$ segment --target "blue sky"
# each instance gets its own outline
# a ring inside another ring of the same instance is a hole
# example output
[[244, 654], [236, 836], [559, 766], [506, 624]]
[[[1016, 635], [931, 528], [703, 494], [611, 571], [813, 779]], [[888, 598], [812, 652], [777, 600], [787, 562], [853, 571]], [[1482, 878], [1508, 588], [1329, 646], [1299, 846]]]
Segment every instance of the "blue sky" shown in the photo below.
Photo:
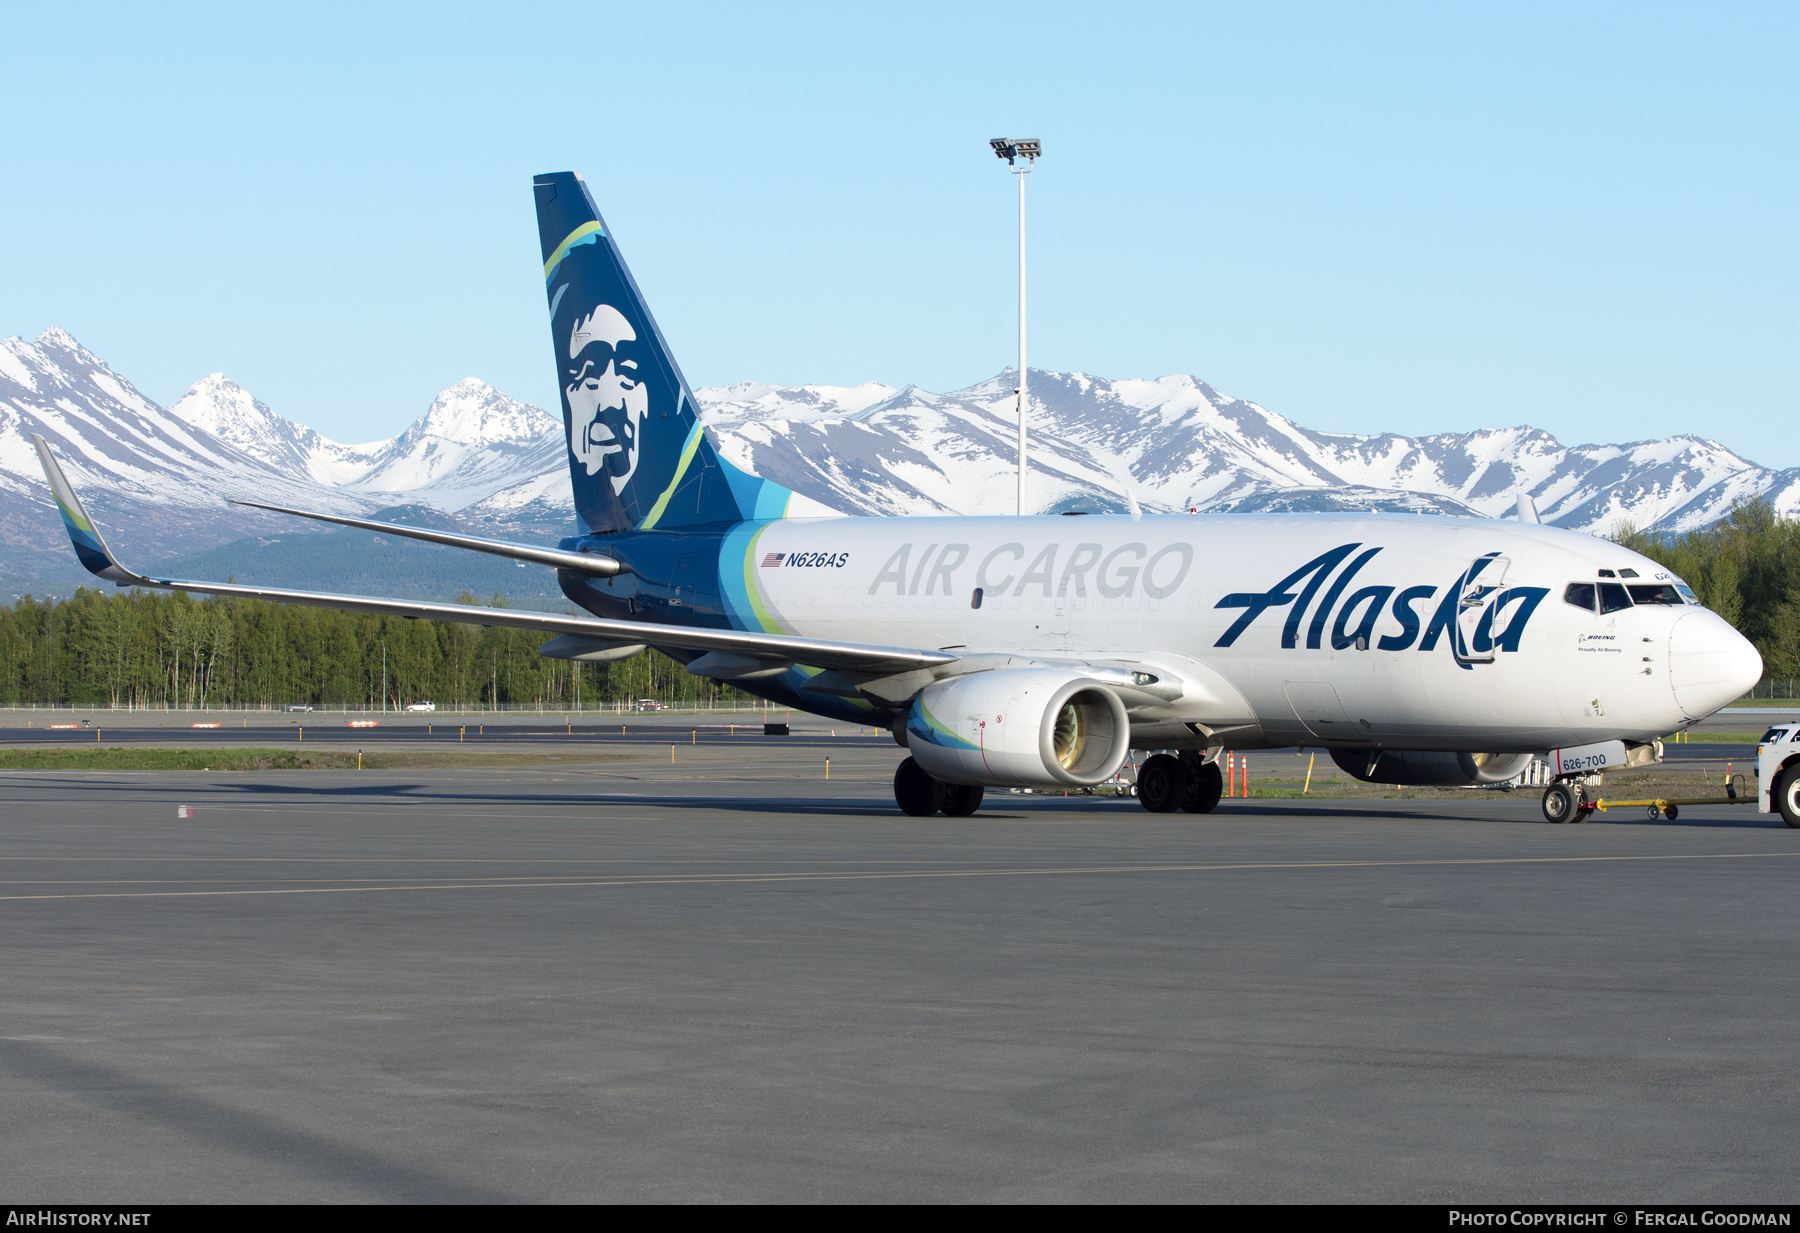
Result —
[[1796, 13], [1794, 6], [1150, 5], [120, 6], [0, 2], [5, 191], [0, 194], [0, 335], [64, 327], [163, 403], [220, 369], [285, 414], [344, 441], [398, 433], [443, 387], [472, 374], [539, 405], [556, 405], [529, 186], [534, 171], [574, 169], [586, 177], [691, 380], [968, 385], [1014, 357], [1014, 185], [985, 139], [1036, 134], [1047, 151], [1030, 184], [1032, 365], [1119, 377], [1188, 372], [1320, 430], [1425, 433], [1530, 422], [1573, 444], [1699, 432], [1772, 467], [1800, 464], [1794, 408]]

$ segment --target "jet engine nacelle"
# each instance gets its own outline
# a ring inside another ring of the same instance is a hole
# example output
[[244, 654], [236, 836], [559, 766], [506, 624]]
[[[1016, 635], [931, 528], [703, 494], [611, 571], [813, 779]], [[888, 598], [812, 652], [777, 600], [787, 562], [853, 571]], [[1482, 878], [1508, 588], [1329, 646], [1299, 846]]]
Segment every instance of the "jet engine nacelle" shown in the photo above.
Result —
[[1458, 753], [1414, 751], [1376, 751], [1333, 748], [1330, 755], [1341, 770], [1364, 782], [1394, 785], [1425, 786], [1457, 786], [1504, 783], [1523, 772], [1534, 758], [1533, 754]]
[[961, 785], [1061, 788], [1097, 785], [1116, 774], [1130, 747], [1130, 726], [1124, 705], [1113, 691], [1101, 683], [1072, 672], [1053, 669], [1003, 669], [950, 678], [927, 687], [915, 699], [905, 721], [906, 744], [919, 766], [935, 778]]

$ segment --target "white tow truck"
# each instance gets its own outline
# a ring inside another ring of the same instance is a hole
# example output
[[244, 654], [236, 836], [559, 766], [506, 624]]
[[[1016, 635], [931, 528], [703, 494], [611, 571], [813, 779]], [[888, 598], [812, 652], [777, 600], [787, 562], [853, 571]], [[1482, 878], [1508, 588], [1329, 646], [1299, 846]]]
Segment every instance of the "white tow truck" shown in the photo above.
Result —
[[1788, 826], [1800, 829], [1800, 721], [1771, 726], [1758, 744], [1757, 768], [1759, 805], [1759, 812], [1779, 812]]

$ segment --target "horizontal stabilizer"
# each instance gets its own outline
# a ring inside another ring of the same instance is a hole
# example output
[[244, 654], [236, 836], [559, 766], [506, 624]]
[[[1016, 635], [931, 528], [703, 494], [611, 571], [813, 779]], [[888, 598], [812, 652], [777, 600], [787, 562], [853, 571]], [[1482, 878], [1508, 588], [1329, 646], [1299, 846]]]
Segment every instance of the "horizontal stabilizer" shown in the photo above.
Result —
[[360, 529], [480, 552], [601, 577], [609, 577], [619, 572], [620, 564], [611, 557], [495, 541], [438, 530], [321, 513], [242, 500], [232, 500], [232, 504]]

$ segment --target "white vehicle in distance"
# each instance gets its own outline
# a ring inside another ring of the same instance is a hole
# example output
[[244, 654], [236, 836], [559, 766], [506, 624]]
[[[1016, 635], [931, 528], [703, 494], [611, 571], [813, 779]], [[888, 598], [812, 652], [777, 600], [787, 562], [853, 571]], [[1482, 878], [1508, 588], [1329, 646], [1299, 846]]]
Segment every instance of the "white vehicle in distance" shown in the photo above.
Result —
[[641, 712], [656, 711], [664, 709], [664, 704], [654, 699], [646, 698], [638, 699], [635, 705], [637, 710]]
[[1778, 812], [1789, 827], [1800, 828], [1800, 721], [1771, 727], [1759, 741], [1757, 768], [1760, 813]]
[[434, 702], [420, 702], [409, 705], [404, 709], [408, 712], [423, 712], [428, 713], [436, 711]]

